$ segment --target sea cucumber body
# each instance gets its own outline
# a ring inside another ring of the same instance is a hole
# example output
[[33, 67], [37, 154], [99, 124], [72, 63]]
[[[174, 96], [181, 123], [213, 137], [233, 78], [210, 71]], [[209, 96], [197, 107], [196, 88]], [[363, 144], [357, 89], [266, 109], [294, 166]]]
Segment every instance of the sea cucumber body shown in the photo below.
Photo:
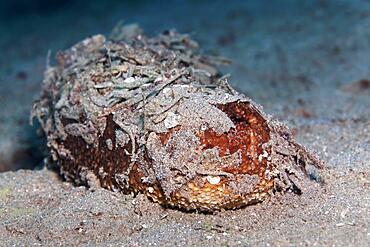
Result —
[[52, 160], [58, 165], [65, 178], [80, 184], [96, 185], [123, 193], [140, 192], [162, 205], [190, 210], [211, 211], [221, 209], [232, 209], [262, 201], [276, 191], [290, 190], [300, 194], [299, 180], [305, 178], [306, 165], [320, 166], [320, 161], [303, 147], [292, 140], [288, 129], [262, 112], [262, 108], [245, 96], [236, 92], [220, 77], [211, 60], [193, 54], [197, 44], [186, 36], [172, 31], [151, 39], [139, 35], [130, 42], [116, 41], [107, 41], [100, 34], [85, 40], [57, 56], [58, 65], [46, 71], [42, 95], [39, 101], [35, 103], [33, 113], [39, 120], [47, 138]]

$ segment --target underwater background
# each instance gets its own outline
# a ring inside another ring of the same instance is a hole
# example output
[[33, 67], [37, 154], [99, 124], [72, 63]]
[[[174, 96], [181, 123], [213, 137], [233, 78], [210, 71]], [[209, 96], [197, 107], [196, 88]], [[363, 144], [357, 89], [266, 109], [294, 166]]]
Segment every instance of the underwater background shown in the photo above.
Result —
[[[76, 1], [68, 0], [36, 1], [14, 0], [16, 1], [0, 1], [0, 171], [28, 168], [41, 167], [43, 156], [43, 138], [37, 133], [38, 125], [29, 126], [29, 115], [32, 103], [38, 97], [49, 50], [51, 54], [51, 65], [57, 51], [65, 49], [88, 36], [99, 33], [108, 35], [118, 22], [137, 23], [144, 29], [146, 35], [150, 36], [171, 28], [189, 34], [200, 43], [200, 52], [225, 56], [233, 61], [231, 65], [221, 69], [226, 73], [231, 73], [230, 84], [247, 95], [263, 106], [265, 110], [297, 129], [301, 126], [350, 120], [368, 123], [370, 116], [370, 2], [358, 0], [349, 1], [337, 0], [330, 1], [318, 0], [223, 1], [219, 0], [207, 1], [117, 1]], [[347, 141], [348, 148], [352, 148], [353, 142]], [[324, 156], [334, 158], [323, 151]]]

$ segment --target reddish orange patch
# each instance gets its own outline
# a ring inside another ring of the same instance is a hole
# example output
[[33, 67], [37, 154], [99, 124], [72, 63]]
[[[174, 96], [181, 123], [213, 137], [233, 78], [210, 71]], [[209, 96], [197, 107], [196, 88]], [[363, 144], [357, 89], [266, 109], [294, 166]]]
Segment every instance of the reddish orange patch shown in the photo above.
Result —
[[219, 134], [212, 129], [208, 129], [201, 133], [200, 134], [200, 139], [204, 149], [218, 148], [220, 156], [229, 155], [241, 150], [242, 162], [238, 167], [227, 164], [223, 164], [221, 168], [223, 171], [234, 174], [257, 174], [262, 177], [266, 169], [267, 163], [266, 157], [259, 161], [259, 156], [263, 154], [262, 145], [269, 141], [269, 129], [266, 122], [260, 114], [247, 103], [232, 102], [224, 105], [218, 105], [217, 107], [227, 114], [229, 118], [233, 121], [236, 127], [225, 133]]

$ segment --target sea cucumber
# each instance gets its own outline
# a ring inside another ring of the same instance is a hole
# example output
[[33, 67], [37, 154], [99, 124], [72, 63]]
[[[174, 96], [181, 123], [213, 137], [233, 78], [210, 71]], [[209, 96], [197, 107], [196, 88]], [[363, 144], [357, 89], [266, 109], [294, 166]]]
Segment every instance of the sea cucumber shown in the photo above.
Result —
[[76, 183], [102, 187], [125, 193], [143, 193], [153, 200], [165, 206], [190, 210], [211, 211], [223, 209], [234, 209], [261, 201], [278, 191], [290, 191], [301, 193], [299, 181], [307, 178], [308, 167], [322, 167], [321, 162], [315, 155], [293, 140], [287, 127], [263, 112], [262, 108], [244, 95], [235, 91], [220, 74], [215, 65], [223, 59], [197, 55], [198, 44], [185, 35], [172, 31], [167, 31], [150, 39], [138, 32], [130, 35], [128, 39], [108, 40], [100, 34], [86, 39], [67, 50], [57, 54], [57, 65], [46, 69], [41, 97], [33, 106], [33, 116], [37, 117], [45, 134], [52, 161], [60, 167], [60, 171], [66, 179]]

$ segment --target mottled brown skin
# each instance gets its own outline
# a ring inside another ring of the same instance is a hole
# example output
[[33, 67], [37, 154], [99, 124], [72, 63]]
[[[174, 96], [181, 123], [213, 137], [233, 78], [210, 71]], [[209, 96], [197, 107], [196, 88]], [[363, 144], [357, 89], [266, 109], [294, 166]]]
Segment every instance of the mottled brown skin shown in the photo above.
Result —
[[[169, 198], [165, 196], [159, 181], [148, 183], [142, 180], [145, 176], [143, 169], [151, 167], [153, 161], [146, 157], [146, 164], [139, 164], [135, 163], [130, 167], [131, 142], [127, 143], [125, 147], [116, 147], [115, 131], [118, 127], [114, 122], [111, 114], [106, 117], [107, 125], [103, 135], [99, 137], [98, 146], [88, 145], [82, 138], [69, 135], [65, 141], [59, 142], [68, 149], [74, 159], [63, 157], [58, 158], [63, 171], [67, 178], [73, 179], [78, 178], [85, 168], [94, 173], [101, 186], [108, 189], [119, 188], [123, 193], [136, 192], [142, 192], [155, 201], [163, 205], [182, 208], [187, 210], [198, 209], [206, 211], [223, 208], [228, 209], [250, 204], [263, 200], [274, 185], [273, 180], [268, 180], [265, 174], [267, 167], [267, 160], [265, 156], [260, 162], [258, 158], [262, 153], [262, 144], [269, 142], [269, 128], [264, 118], [247, 103], [234, 102], [216, 106], [221, 110], [225, 112], [235, 125], [235, 129], [231, 129], [226, 133], [218, 134], [212, 129], [207, 129], [198, 133], [201, 144], [200, 149], [204, 150], [216, 147], [219, 151], [220, 156], [230, 155], [240, 150], [242, 155], [242, 163], [237, 168], [231, 164], [223, 164], [218, 169], [233, 176], [240, 174], [257, 175], [260, 181], [252, 190], [241, 193], [229, 185], [229, 176], [221, 176], [218, 184], [212, 184], [202, 175], [197, 175], [183, 186], [172, 193]], [[177, 126], [160, 135], [162, 144], [166, 145], [168, 140], [174, 132], [181, 131], [181, 126]], [[118, 184], [114, 174], [120, 174], [128, 172], [128, 185]], [[114, 148], [110, 150], [105, 143], [106, 139], [111, 139]], [[65, 125], [71, 121], [63, 120]]]
[[[114, 147], [115, 145], [115, 131], [118, 126], [113, 121], [112, 115], [108, 115], [106, 120], [107, 124], [103, 135], [99, 139], [97, 148], [91, 145], [87, 145], [85, 141], [81, 137], [77, 137], [69, 135], [65, 141], [60, 140], [60, 144], [61, 144], [69, 149], [74, 159], [63, 157], [59, 157], [59, 161], [66, 176], [72, 180], [79, 177], [83, 167], [85, 167], [93, 171], [99, 180], [102, 187], [110, 189], [114, 186], [118, 187], [120, 185], [115, 184], [114, 175], [118, 173], [122, 173], [127, 170], [130, 163], [130, 156], [125, 152], [125, 148], [129, 153], [131, 150], [131, 145], [130, 141], [125, 147], [116, 148], [110, 151], [105, 142], [107, 138], [111, 138]], [[99, 170], [103, 167], [107, 175], [104, 176], [99, 173]], [[65, 120], [63, 124], [66, 125], [70, 121]]]

